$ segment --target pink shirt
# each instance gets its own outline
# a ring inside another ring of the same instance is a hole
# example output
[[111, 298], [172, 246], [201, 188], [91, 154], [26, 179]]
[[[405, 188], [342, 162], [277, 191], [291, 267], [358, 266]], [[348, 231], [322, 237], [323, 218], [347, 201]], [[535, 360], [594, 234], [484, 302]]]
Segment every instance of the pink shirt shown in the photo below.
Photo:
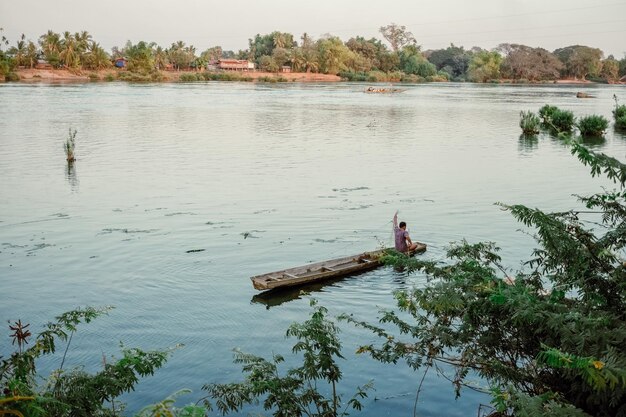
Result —
[[402, 229], [398, 227], [394, 227], [395, 243], [395, 249], [398, 251], [402, 252], [406, 252], [408, 249], [406, 242], [406, 238], [409, 234], [408, 231]]

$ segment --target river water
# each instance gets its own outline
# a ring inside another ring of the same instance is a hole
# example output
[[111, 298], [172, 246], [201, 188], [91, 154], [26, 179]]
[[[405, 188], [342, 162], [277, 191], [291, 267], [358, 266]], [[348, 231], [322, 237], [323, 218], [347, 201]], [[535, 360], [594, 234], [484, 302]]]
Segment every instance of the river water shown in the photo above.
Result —
[[[536, 86], [503, 86], [460, 84], [413, 85], [399, 95], [364, 94], [365, 84], [249, 84], [227, 83], [142, 85], [114, 84], [0, 85], [0, 319], [28, 322], [33, 333], [54, 316], [79, 306], [116, 306], [110, 314], [80, 328], [69, 349], [66, 367], [82, 364], [90, 371], [99, 369], [103, 355], [119, 355], [119, 345], [152, 349], [184, 344], [154, 376], [144, 379], [126, 400], [131, 413], [184, 387], [195, 392], [181, 399], [182, 404], [200, 398], [203, 383], [240, 381], [240, 368], [232, 363], [232, 348], [268, 357], [279, 352], [294, 364], [290, 351], [294, 341], [283, 337], [290, 323], [307, 319], [311, 297], [327, 308], [331, 317], [345, 312], [375, 322], [378, 309], [394, 307], [393, 291], [425, 284], [423, 275], [408, 276], [386, 268], [309, 289], [309, 294], [289, 292], [269, 297], [255, 292], [248, 277], [275, 270], [391, 245], [391, 218], [397, 208], [414, 239], [429, 244], [425, 258], [442, 260], [448, 243], [461, 240], [498, 242], [506, 266], [516, 270], [535, 245], [512, 217], [492, 203], [521, 203], [550, 211], [568, 209], [576, 205], [573, 195], [595, 192], [608, 182], [592, 177], [559, 140], [543, 135], [533, 139], [520, 138], [519, 110], [536, 110], [546, 102], [575, 112], [577, 116], [600, 113], [612, 121], [613, 93], [626, 103], [624, 87]], [[375, 342], [376, 338], [343, 323], [341, 337], [346, 358], [340, 362], [344, 375], [340, 389], [349, 397], [353, 387], [373, 380], [375, 389], [364, 402], [363, 416], [412, 415], [415, 393], [421, 376], [403, 364], [383, 365], [353, 353], [360, 344]], [[419, 397], [419, 416], [475, 416], [480, 403], [488, 403], [488, 398], [467, 389], [457, 401], [449, 382], [431, 372]], [[611, 126], [603, 140], [586, 141], [592, 149], [623, 158], [626, 152], [626, 138]], [[77, 129], [75, 165], [69, 170], [61, 147], [70, 127]], [[0, 355], [12, 350], [7, 329], [0, 343]], [[59, 365], [61, 354], [41, 364], [43, 371]], [[582, 100], [575, 97], [577, 90], [591, 93], [595, 98]]]

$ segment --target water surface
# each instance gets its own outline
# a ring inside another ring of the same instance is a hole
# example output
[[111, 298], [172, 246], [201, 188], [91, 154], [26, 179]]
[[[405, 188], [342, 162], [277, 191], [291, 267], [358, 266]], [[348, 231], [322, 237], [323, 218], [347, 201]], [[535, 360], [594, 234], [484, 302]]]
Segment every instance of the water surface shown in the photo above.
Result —
[[[120, 343], [150, 349], [185, 344], [155, 376], [144, 380], [128, 398], [130, 412], [186, 387], [195, 391], [186, 401], [198, 399], [202, 383], [239, 381], [242, 373], [231, 361], [233, 347], [268, 357], [273, 353], [289, 354], [293, 342], [283, 337], [288, 324], [308, 318], [312, 296], [329, 309], [331, 316], [348, 313], [374, 321], [377, 309], [393, 307], [392, 291], [424, 284], [424, 276], [408, 276], [385, 268], [311, 289], [310, 296], [289, 292], [276, 297], [259, 296], [250, 283], [249, 276], [372, 249], [391, 242], [391, 217], [398, 208], [414, 239], [428, 243], [427, 258], [441, 259], [450, 241], [497, 241], [507, 267], [516, 269], [534, 247], [532, 239], [494, 202], [521, 203], [549, 210], [565, 210], [576, 204], [572, 194], [594, 192], [607, 181], [592, 178], [559, 141], [548, 136], [523, 139], [518, 124], [520, 110], [537, 110], [545, 102], [574, 111], [576, 115], [601, 114], [610, 119], [614, 93], [626, 103], [624, 87], [508, 86], [449, 84], [410, 85], [404, 93], [395, 95], [363, 94], [364, 84], [302, 84], [276, 85], [223, 83], [138, 85], [113, 83], [69, 85], [0, 85], [0, 317], [3, 321], [21, 318], [35, 330], [57, 314], [82, 305], [115, 305], [111, 314], [81, 328], [69, 349], [69, 365], [86, 364], [89, 370], [99, 369], [102, 354], [117, 355]], [[343, 324], [341, 335], [347, 360], [342, 361], [344, 393], [373, 379], [376, 387], [360, 416], [411, 415], [415, 392], [421, 376], [402, 365], [383, 365], [353, 354], [359, 343], [369, 343], [376, 338]], [[479, 403], [489, 399], [467, 390], [456, 402], [450, 383], [431, 373], [417, 407], [422, 416], [474, 416]], [[587, 142], [591, 148], [622, 158], [626, 150], [626, 137], [613, 131], [612, 124], [604, 139]], [[70, 127], [77, 128], [76, 163], [68, 170], [61, 147]], [[583, 88], [597, 98], [582, 101], [574, 95]], [[8, 337], [0, 343], [0, 355], [11, 349]]]

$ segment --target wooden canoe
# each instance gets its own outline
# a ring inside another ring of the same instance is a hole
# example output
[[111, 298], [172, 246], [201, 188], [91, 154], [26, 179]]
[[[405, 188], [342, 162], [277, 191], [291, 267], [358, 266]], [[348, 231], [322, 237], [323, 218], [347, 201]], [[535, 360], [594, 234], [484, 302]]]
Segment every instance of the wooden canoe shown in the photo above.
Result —
[[[363, 272], [371, 270], [381, 266], [380, 259], [387, 249], [382, 249], [374, 251], [361, 253], [361, 254], [320, 262], [251, 277], [254, 288], [261, 291], [284, 287], [295, 286]], [[417, 248], [409, 255], [426, 251], [427, 245], [418, 242]]]

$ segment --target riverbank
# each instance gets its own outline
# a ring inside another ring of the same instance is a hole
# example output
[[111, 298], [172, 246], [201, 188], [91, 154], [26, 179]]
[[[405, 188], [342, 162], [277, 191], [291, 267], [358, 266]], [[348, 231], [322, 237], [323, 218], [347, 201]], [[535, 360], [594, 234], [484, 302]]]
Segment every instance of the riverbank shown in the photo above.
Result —
[[[91, 71], [72, 71], [65, 69], [16, 69], [16, 73], [19, 77], [19, 82], [25, 82], [29, 83], [36, 82], [48, 83], [81, 82], [113, 81], [117, 80], [138, 81], [127, 77], [130, 73], [124, 70], [114, 69]], [[287, 73], [275, 73], [255, 71], [249, 72], [226, 72], [220, 73], [231, 75], [235, 78], [240, 77], [245, 81], [262, 81], [275, 80], [283, 82], [339, 82], [343, 79], [338, 75], [315, 73], [301, 73], [297, 72]], [[204, 73], [196, 71], [160, 71], [158, 79], [151, 81], [168, 83], [186, 81], [185, 77], [196, 76]], [[572, 79], [561, 79], [552, 81], [541, 82], [540, 84], [556, 84], [591, 85], [596, 83], [588, 80]], [[538, 84], [535, 82], [522, 82], [515, 80], [503, 79], [498, 82], [504, 84]], [[613, 84], [626, 84], [622, 82], [616, 82]]]
[[[118, 79], [122, 73], [126, 75], [127, 71], [112, 69], [93, 71], [71, 71], [64, 69], [19, 69], [15, 71], [19, 77], [19, 81], [26, 82], [42, 82], [46, 83], [65, 82], [111, 81]], [[290, 82], [337, 82], [342, 81], [340, 77], [336, 75], [315, 73], [272, 73], [255, 71], [253, 72], [242, 72], [232, 73], [241, 77], [252, 78], [255, 82], [259, 79], [265, 80], [275, 78], [281, 78]], [[179, 82], [184, 75], [198, 74], [201, 72], [191, 71], [160, 71], [161, 82]]]

